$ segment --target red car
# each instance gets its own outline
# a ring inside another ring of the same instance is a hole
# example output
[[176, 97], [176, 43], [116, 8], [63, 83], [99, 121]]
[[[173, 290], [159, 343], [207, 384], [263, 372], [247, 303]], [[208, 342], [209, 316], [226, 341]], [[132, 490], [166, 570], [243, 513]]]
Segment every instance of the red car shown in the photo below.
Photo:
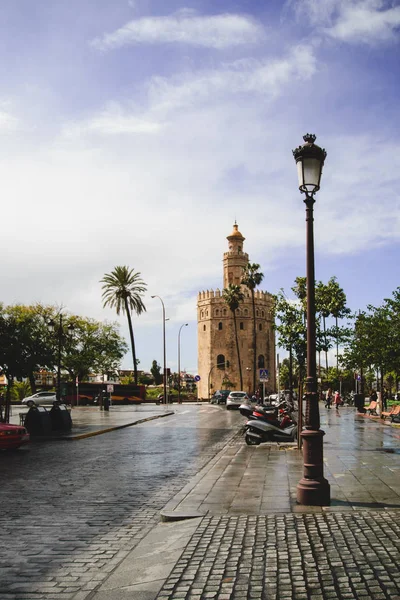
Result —
[[6, 423], [0, 423], [0, 449], [15, 449], [23, 444], [28, 442], [30, 437], [25, 427]]

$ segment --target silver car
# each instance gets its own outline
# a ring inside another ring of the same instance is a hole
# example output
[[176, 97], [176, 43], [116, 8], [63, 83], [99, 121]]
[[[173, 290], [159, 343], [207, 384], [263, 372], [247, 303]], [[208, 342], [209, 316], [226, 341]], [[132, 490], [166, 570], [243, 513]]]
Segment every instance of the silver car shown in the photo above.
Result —
[[38, 406], [41, 405], [52, 405], [57, 399], [55, 392], [41, 391], [23, 399], [21, 403], [30, 407], [34, 405]]
[[247, 393], [242, 391], [232, 391], [228, 396], [226, 402], [226, 407], [228, 410], [232, 408], [239, 408], [240, 404], [246, 403], [250, 404], [251, 402], [249, 397]]

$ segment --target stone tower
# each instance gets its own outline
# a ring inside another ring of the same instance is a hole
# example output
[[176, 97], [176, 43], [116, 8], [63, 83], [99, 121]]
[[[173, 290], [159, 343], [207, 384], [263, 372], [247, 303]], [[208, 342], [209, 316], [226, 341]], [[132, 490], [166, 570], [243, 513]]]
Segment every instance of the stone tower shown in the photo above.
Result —
[[[233, 386], [232, 390], [240, 390], [240, 379], [233, 319], [232, 314], [224, 300], [220, 289], [203, 291], [198, 294], [197, 308], [198, 324], [198, 372], [201, 378], [198, 387], [199, 398], [206, 398], [217, 390], [226, 388], [229, 381]], [[274, 391], [276, 387], [275, 374], [275, 337], [273, 327], [272, 305], [273, 299], [269, 293], [255, 290], [257, 344], [255, 361], [257, 369], [262, 368], [268, 369], [269, 381], [265, 385], [266, 392]], [[250, 290], [242, 286], [245, 297], [236, 312], [237, 329], [244, 391], [253, 393], [253, 312]], [[228, 237], [228, 251], [223, 254], [223, 289], [230, 284], [240, 285], [243, 269], [249, 262], [248, 254], [243, 251], [244, 238], [235, 222], [232, 233]]]

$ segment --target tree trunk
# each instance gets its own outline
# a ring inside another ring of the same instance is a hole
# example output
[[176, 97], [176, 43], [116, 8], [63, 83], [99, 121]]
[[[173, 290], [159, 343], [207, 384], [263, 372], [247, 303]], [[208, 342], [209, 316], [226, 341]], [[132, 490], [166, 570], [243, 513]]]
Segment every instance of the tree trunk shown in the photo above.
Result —
[[256, 390], [256, 367], [257, 363], [256, 358], [257, 351], [256, 350], [257, 346], [256, 341], [256, 318], [255, 303], [254, 290], [252, 287], [251, 292], [252, 299], [253, 317], [253, 390], [252, 390], [254, 394]]
[[36, 393], [36, 385], [35, 378], [33, 372], [30, 371], [29, 374], [29, 381], [31, 389], [31, 393], [34, 394]]
[[338, 357], [339, 340], [338, 339], [338, 318], [337, 316], [335, 317], [336, 323], [336, 367], [337, 377], [339, 377]]
[[[127, 315], [130, 338], [132, 350], [133, 363], [134, 367], [134, 381], [136, 386], [138, 385], [138, 381], [137, 364], [135, 346], [133, 330], [132, 321], [127, 299], [125, 298], [124, 300], [126, 313]], [[165, 378], [165, 373], [164, 376]]]
[[237, 353], [239, 370], [240, 382], [240, 390], [243, 390], [242, 365], [241, 367], [240, 353], [238, 337], [237, 332], [237, 328], [235, 311], [232, 311], [234, 324], [235, 337]]
[[[293, 402], [293, 361], [292, 346], [290, 346], [289, 351], [289, 391], [290, 401]], [[280, 400], [279, 398], [278, 401]]]
[[328, 353], [327, 346], [326, 327], [326, 319], [324, 315], [323, 317], [324, 336], [325, 342], [325, 350], [326, 368], [326, 378], [328, 378]]
[[9, 423], [10, 418], [11, 396], [11, 389], [13, 385], [14, 380], [13, 376], [6, 373], [8, 383], [7, 386], [6, 397], [5, 402], [4, 421], [5, 423]]

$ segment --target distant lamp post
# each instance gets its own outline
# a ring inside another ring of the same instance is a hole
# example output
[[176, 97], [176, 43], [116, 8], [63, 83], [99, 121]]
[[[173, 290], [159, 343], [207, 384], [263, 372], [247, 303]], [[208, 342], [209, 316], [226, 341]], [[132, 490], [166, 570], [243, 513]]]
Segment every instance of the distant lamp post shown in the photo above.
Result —
[[210, 400], [211, 388], [211, 374], [215, 367], [216, 368], [229, 368], [230, 364], [228, 360], [227, 361], [221, 362], [214, 365], [211, 368], [208, 375], [208, 400]]
[[157, 295], [152, 295], [151, 298], [158, 298], [162, 305], [163, 330], [163, 403], [168, 404], [167, 385], [167, 378], [166, 357], [166, 339], [165, 324], [166, 320], [165, 315], [165, 308], [164, 303], [161, 297]]
[[180, 326], [178, 334], [178, 403], [181, 403], [181, 384], [180, 365], [180, 339], [181, 331], [183, 327], [188, 326], [188, 322]]
[[307, 370], [305, 428], [300, 434], [303, 441], [303, 477], [297, 485], [297, 502], [302, 505], [325, 506], [330, 504], [330, 485], [323, 475], [323, 439], [324, 433], [320, 428], [320, 422], [317, 387], [316, 342], [315, 303], [315, 278], [313, 216], [314, 195], [320, 188], [322, 170], [326, 156], [326, 151], [315, 144], [316, 136], [312, 134], [307, 134], [303, 137], [305, 144], [292, 151], [297, 165], [300, 192], [305, 194], [306, 214], [306, 268], [307, 290]]
[[68, 324], [66, 328], [63, 322], [63, 315], [60, 313], [57, 319], [50, 320], [47, 325], [50, 332], [55, 332], [57, 339], [57, 378], [56, 397], [59, 402], [61, 399], [61, 357], [63, 344], [66, 338], [67, 333], [71, 333], [74, 328], [73, 324]]

